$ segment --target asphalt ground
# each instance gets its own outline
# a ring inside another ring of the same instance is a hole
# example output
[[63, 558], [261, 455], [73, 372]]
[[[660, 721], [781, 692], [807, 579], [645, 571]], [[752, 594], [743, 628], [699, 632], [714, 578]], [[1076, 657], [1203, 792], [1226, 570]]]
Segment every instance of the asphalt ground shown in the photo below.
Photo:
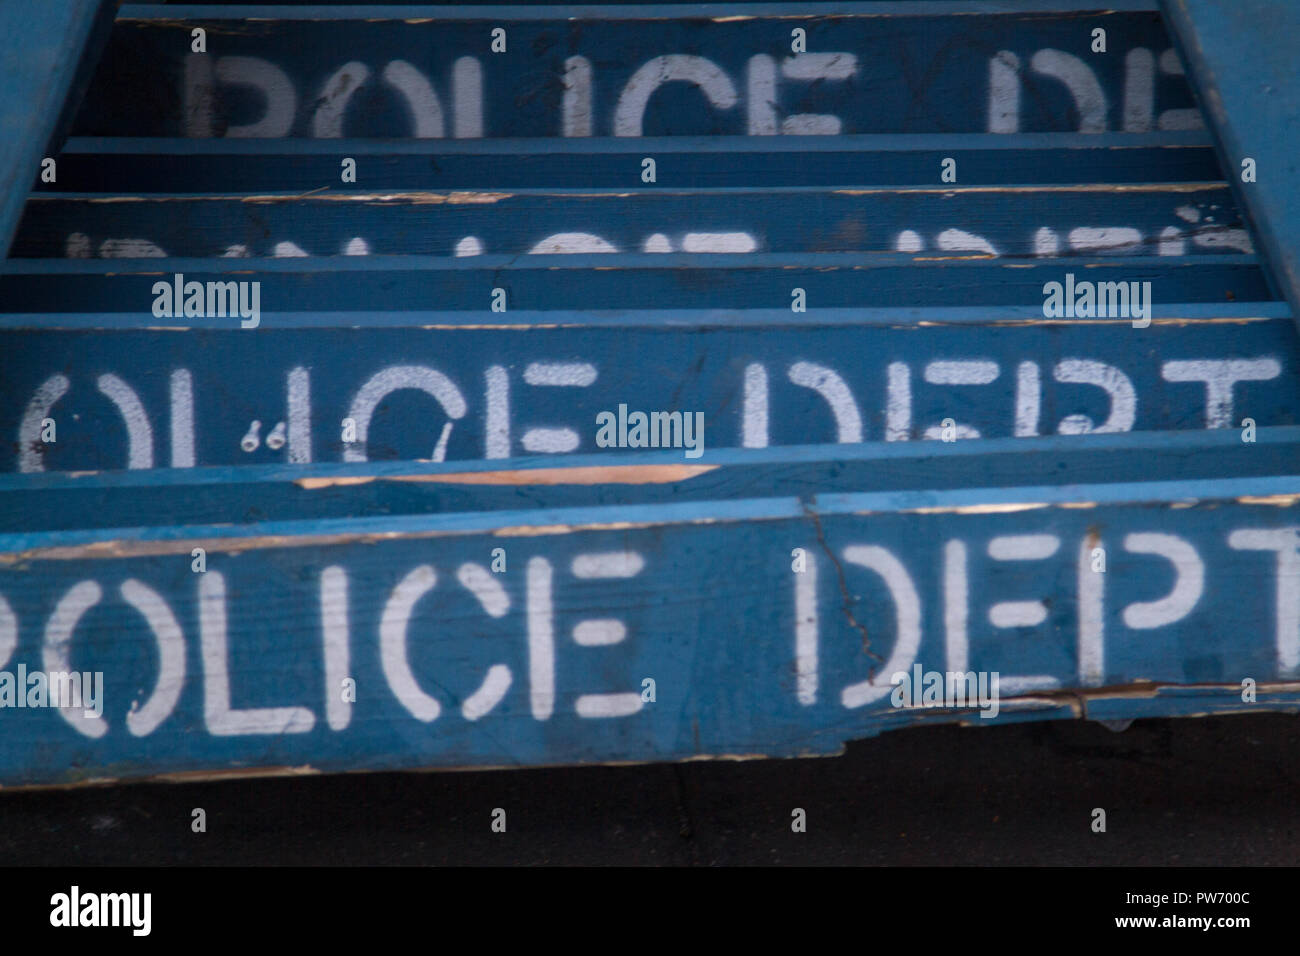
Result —
[[[840, 757], [792, 760], [704, 761], [655, 765], [463, 772], [352, 774], [0, 793], [0, 866], [175, 865], [943, 865], [1294, 865], [1300, 861], [1300, 717], [1263, 714], [1212, 718], [1138, 721], [1122, 734], [1079, 721], [966, 728], [949, 726], [902, 730], [851, 744]], [[195, 807], [206, 811], [206, 833], [190, 829]], [[1093, 832], [1094, 808], [1106, 810], [1106, 832]], [[796, 808], [805, 810], [806, 832], [792, 832]], [[505, 810], [505, 833], [491, 829], [495, 809]]]

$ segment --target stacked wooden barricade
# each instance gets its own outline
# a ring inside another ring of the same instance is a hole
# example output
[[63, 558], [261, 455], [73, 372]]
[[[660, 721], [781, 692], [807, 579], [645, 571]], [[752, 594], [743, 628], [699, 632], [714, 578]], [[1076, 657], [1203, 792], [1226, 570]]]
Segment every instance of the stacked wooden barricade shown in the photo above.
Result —
[[551, 7], [123, 5], [51, 176], [38, 174], [0, 280], [0, 624], [0, 784], [19, 785], [215, 772], [493, 766], [837, 753], [848, 740], [927, 721], [1141, 718], [1300, 705], [1297, 328], [1266, 274], [1155, 3], [1125, 0], [1098, 12], [1065, 2], [929, 2]]

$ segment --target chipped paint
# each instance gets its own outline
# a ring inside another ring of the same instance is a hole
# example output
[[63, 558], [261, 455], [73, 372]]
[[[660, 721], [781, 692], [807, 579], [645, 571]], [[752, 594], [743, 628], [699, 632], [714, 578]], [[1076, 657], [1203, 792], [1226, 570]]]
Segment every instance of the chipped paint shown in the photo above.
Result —
[[325, 488], [353, 486], [367, 484], [376, 480], [376, 476], [340, 476], [327, 478], [304, 478], [296, 479], [294, 483], [305, 490], [317, 490]]
[[607, 466], [517, 470], [452, 474], [437, 474], [392, 476], [388, 481], [450, 483], [476, 485], [539, 485], [658, 484], [684, 482], [717, 469], [718, 465], [645, 465], [641, 466]]
[[972, 515], [1014, 513], [1048, 508], [1053, 506], [1048, 503], [999, 503], [962, 506], [936, 506], [901, 509], [904, 513], [925, 514], [949, 514]]
[[1195, 182], [1147, 183], [1139, 184], [1115, 183], [1100, 183], [1069, 185], [994, 186], [952, 186], [943, 188], [927, 187], [883, 187], [866, 189], [852, 188], [843, 188], [832, 190], [834, 194], [858, 196], [877, 195], [937, 194], [947, 197], [955, 197], [965, 194], [1017, 195], [1022, 194], [1094, 194], [1111, 195], [1115, 193], [1163, 193], [1178, 194], [1202, 191], [1220, 186], [1223, 183], [1212, 181]]
[[[378, 480], [401, 482], [515, 486], [540, 485], [655, 484], [682, 482], [717, 469], [718, 465], [647, 465], [643, 466], [610, 466], [526, 469], [459, 473], [434, 473], [384, 476]], [[298, 479], [294, 483], [307, 490], [364, 484], [378, 479], [372, 476], [342, 476]]]
[[1280, 507], [1293, 507], [1300, 503], [1300, 494], [1280, 494], [1264, 496], [1241, 496], [1236, 499], [1239, 503], [1247, 505], [1258, 505]]

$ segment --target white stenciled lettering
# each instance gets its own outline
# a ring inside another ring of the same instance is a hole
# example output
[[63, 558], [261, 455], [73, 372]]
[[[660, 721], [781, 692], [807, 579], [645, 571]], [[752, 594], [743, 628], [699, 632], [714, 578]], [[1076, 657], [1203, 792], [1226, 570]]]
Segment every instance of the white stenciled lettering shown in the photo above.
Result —
[[844, 548], [845, 561], [865, 567], [877, 573], [884, 581], [894, 603], [896, 614], [896, 638], [892, 654], [880, 668], [876, 676], [846, 687], [841, 691], [841, 704], [848, 709], [856, 709], [890, 694], [893, 685], [889, 681], [892, 674], [909, 669], [916, 657], [921, 637], [921, 604], [913, 581], [907, 570], [892, 552], [883, 547], [871, 545], [855, 545]]
[[[583, 362], [532, 362], [524, 370], [524, 380], [527, 385], [546, 387], [589, 387], [596, 381], [598, 373], [594, 365]], [[577, 432], [569, 428], [547, 427], [536, 427], [526, 430], [521, 438], [521, 443], [526, 451], [535, 453], [558, 454], [573, 452], [580, 446], [581, 440]]]
[[109, 398], [117, 407], [125, 425], [128, 439], [128, 469], [148, 469], [153, 467], [153, 434], [151, 424], [137, 393], [123, 380], [114, 374], [108, 373], [100, 376], [97, 382], [98, 390]]
[[547, 720], [553, 715], [555, 699], [555, 658], [552, 595], [553, 567], [544, 557], [532, 557], [527, 564], [527, 625], [529, 660], [530, 705], [532, 716], [539, 721]]
[[766, 448], [769, 442], [769, 401], [768, 378], [766, 367], [759, 363], [751, 363], [746, 366], [744, 377], [744, 394], [742, 416], [742, 446], [749, 448]]
[[1157, 555], [1164, 558], [1174, 567], [1175, 583], [1168, 595], [1157, 600], [1132, 603], [1123, 609], [1123, 618], [1126, 626], [1135, 629], [1151, 629], [1165, 626], [1180, 620], [1190, 613], [1200, 599], [1204, 586], [1204, 565], [1197, 551], [1189, 542], [1175, 535], [1159, 533], [1131, 533], [1124, 538], [1124, 548], [1132, 553]]
[[1077, 650], [1078, 657], [1077, 672], [1080, 683], [1084, 686], [1101, 686], [1105, 672], [1104, 617], [1104, 575], [1096, 570], [1093, 563], [1093, 551], [1101, 547], [1100, 536], [1087, 535], [1081, 543], [1076, 562], [1077, 607], [1078, 619]]
[[1211, 359], [1166, 361], [1161, 368], [1161, 374], [1167, 382], [1204, 382], [1206, 394], [1206, 429], [1233, 427], [1233, 408], [1234, 386], [1242, 381], [1268, 381], [1281, 375], [1281, 365], [1275, 358], [1268, 357], [1257, 359]]
[[392, 691], [399, 701], [416, 719], [427, 723], [437, 719], [441, 712], [441, 706], [437, 700], [421, 689], [410, 668], [407, 635], [414, 606], [422, 596], [435, 587], [437, 580], [436, 572], [430, 565], [421, 565], [410, 572], [397, 584], [384, 607], [380, 625], [381, 662], [384, 675]]
[[1280, 676], [1290, 678], [1300, 674], [1300, 529], [1291, 527], [1276, 529], [1242, 529], [1232, 532], [1228, 538], [1229, 547], [1239, 550], [1273, 551], [1276, 555], [1276, 575], [1275, 598], [1276, 627], [1275, 634], [1276, 658]]
[[426, 366], [392, 366], [372, 376], [357, 393], [351, 405], [348, 415], [356, 424], [356, 441], [344, 450], [343, 461], [367, 461], [366, 447], [371, 419], [376, 408], [383, 399], [393, 392], [405, 389], [414, 389], [422, 391], [434, 398], [454, 422], [465, 415], [467, 407], [461, 392], [445, 374]]
[[186, 666], [186, 651], [184, 637], [176, 617], [160, 594], [136, 580], [126, 580], [120, 587], [121, 597], [144, 617], [154, 637], [158, 651], [159, 671], [154, 690], [143, 706], [137, 707], [134, 701], [126, 719], [129, 732], [134, 736], [143, 737], [153, 732], [175, 709], [185, 682]]
[[51, 409], [66, 394], [70, 387], [69, 379], [61, 374], [55, 374], [46, 379], [35, 391], [24, 412], [17, 435], [19, 448], [18, 463], [19, 471], [25, 473], [45, 471], [42, 451], [45, 447], [41, 441], [42, 422], [48, 419]]
[[737, 104], [738, 95], [730, 78], [716, 63], [701, 56], [681, 54], [672, 54], [653, 58], [641, 66], [628, 81], [619, 97], [614, 122], [614, 136], [642, 136], [643, 116], [651, 96], [664, 83], [682, 81], [695, 85], [716, 109], [731, 109]]
[[807, 548], [804, 570], [794, 574], [795, 598], [795, 637], [796, 693], [799, 704], [810, 706], [816, 703], [819, 683], [819, 621], [817, 595], [817, 564], [815, 552]]
[[[84, 614], [102, 599], [102, 588], [95, 580], [84, 580], [71, 588], [61, 597], [46, 624], [42, 649], [42, 665], [46, 674], [71, 671], [71, 643], [73, 635]], [[108, 733], [108, 726], [102, 715], [73, 708], [57, 708], [59, 715], [81, 734], [96, 740]]]
[[863, 434], [861, 418], [857, 405], [850, 390], [840, 375], [828, 367], [808, 362], [797, 362], [788, 369], [788, 377], [792, 383], [815, 391], [826, 401], [836, 422], [838, 443], [859, 443], [863, 441]]
[[[1049, 534], [999, 536], [989, 540], [987, 548], [989, 557], [998, 561], [1035, 561], [1050, 558], [1058, 551], [1061, 542], [1057, 536]], [[998, 601], [989, 608], [988, 619], [994, 627], [1004, 628], [1035, 627], [1045, 621], [1048, 613], [1046, 604], [1042, 600]]]
[[1082, 434], [1096, 432], [1123, 432], [1131, 430], [1135, 421], [1137, 400], [1134, 388], [1128, 376], [1114, 366], [1090, 360], [1070, 358], [1059, 362], [1054, 369], [1054, 376], [1058, 382], [1093, 385], [1104, 390], [1110, 398], [1111, 404], [1110, 414], [1102, 424], [1096, 425], [1089, 417], [1079, 414], [1072, 414], [1062, 420], [1057, 429], [1060, 434]]
[[234, 710], [231, 704], [227, 635], [226, 590], [224, 576], [218, 571], [210, 570], [198, 576], [200, 637], [204, 680], [204, 718], [209, 732], [216, 736], [247, 735], [274, 735], [309, 732], [315, 724], [315, 716], [310, 709], [298, 706]]
[[[644, 568], [644, 558], [635, 551], [621, 551], [580, 554], [574, 557], [570, 566], [574, 576], [583, 579], [626, 579], [638, 575]], [[639, 711], [644, 703], [639, 692], [610, 692], [580, 695], [575, 702], [575, 710], [582, 718], [611, 718], [629, 716]], [[625, 640], [627, 631], [622, 621], [615, 619], [588, 619], [578, 623], [572, 632], [575, 642], [586, 647], [616, 644]]]
[[320, 614], [324, 660], [326, 716], [329, 727], [336, 731], [346, 729], [351, 720], [352, 704], [342, 693], [343, 682], [350, 677], [350, 643], [348, 575], [343, 567], [335, 565], [325, 568], [321, 573], [319, 589]]
[[[932, 384], [966, 386], [989, 385], [998, 378], [1000, 371], [998, 363], [986, 360], [958, 360], [956, 361], [933, 361], [927, 364], [923, 374], [926, 381]], [[955, 438], [979, 438], [981, 434], [980, 430], [972, 426], [960, 424], [955, 424]], [[932, 426], [926, 429], [925, 438], [934, 439], [943, 437], [943, 429], [938, 426]]]
[[354, 61], [341, 66], [323, 82], [316, 100], [316, 107], [312, 122], [312, 136], [319, 138], [338, 138], [343, 136], [343, 119], [348, 104], [354, 92], [368, 80], [371, 72], [365, 64]]

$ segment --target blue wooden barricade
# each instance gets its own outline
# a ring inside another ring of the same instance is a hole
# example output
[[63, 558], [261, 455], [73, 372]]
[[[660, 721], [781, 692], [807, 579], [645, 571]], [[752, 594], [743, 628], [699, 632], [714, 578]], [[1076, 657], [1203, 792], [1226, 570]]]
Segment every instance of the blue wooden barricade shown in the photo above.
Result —
[[[944, 159], [961, 158], [954, 183], [981, 186], [1178, 183], [1222, 181], [1220, 166], [1207, 132], [1195, 130], [1151, 133], [929, 134], [924, 136], [880, 134], [815, 137], [756, 137], [700, 136], [588, 139], [433, 141], [384, 140], [202, 139], [136, 137], [72, 138], [62, 154], [58, 191], [97, 193], [278, 192], [294, 195], [340, 192], [459, 190], [492, 191], [537, 188], [636, 190], [765, 187], [943, 186]], [[356, 182], [343, 181], [344, 159], [356, 161]], [[646, 159], [655, 159], [655, 182], [643, 180]], [[56, 189], [36, 182], [38, 192]]]
[[[537, 454], [599, 453], [599, 413], [662, 411], [701, 415], [705, 456], [723, 448], [923, 441], [929, 449], [942, 444], [945, 419], [963, 440], [1119, 431], [1152, 432], [1231, 428], [1236, 435], [1247, 417], [1261, 427], [1296, 424], [1300, 398], [1296, 336], [1287, 310], [1265, 302], [1239, 309], [1230, 323], [1217, 305], [1158, 311], [1149, 328], [1134, 329], [1131, 321], [1047, 320], [1024, 309], [1018, 322], [1005, 309], [921, 311], [927, 326], [900, 309], [869, 317], [854, 309], [816, 311], [792, 328], [790, 310], [725, 314], [669, 324], [653, 312], [619, 314], [598, 325], [579, 312], [537, 317], [498, 315], [500, 328], [483, 328], [476, 314], [457, 327], [438, 314], [406, 315], [407, 328], [275, 328], [280, 316], [263, 316], [263, 329], [169, 331], [143, 329], [145, 323], [177, 325], [181, 319], [135, 319], [133, 330], [0, 330], [0, 433], [9, 437], [0, 471], [68, 471], [405, 459], [468, 461]], [[40, 440], [47, 419], [56, 441]]]
[[1243, 202], [1265, 249], [1273, 279], [1294, 310], [1300, 310], [1300, 191], [1297, 187], [1296, 141], [1300, 133], [1300, 66], [1296, 54], [1296, 37], [1300, 32], [1300, 12], [1294, 4], [1279, 4], [1250, 0], [1229, 3], [1218, 0], [1166, 0], [1162, 5], [1185, 57], [1194, 72], [1195, 82], [1221, 151], [1228, 180]]
[[371, 193], [301, 197], [286, 195], [140, 196], [129, 202], [37, 194], [15, 240], [15, 257], [251, 256], [434, 255], [465, 257], [481, 254], [639, 252], [736, 253], [918, 253], [1023, 258], [1095, 253], [1166, 256], [1254, 252], [1249, 236], [1225, 186], [1189, 187], [1181, 183], [1108, 192], [1092, 187], [945, 188], [662, 190], [639, 192], [556, 191]]
[[[618, 469], [597, 460], [538, 472], [446, 465], [442, 475], [278, 473], [263, 480], [319, 505], [311, 516], [265, 519], [261, 486], [243, 491], [195, 471], [154, 472], [169, 486], [167, 523], [135, 524], [130, 491], [108, 496], [79, 530], [54, 530], [28, 513], [28, 530], [0, 534], [0, 648], [10, 702], [0, 743], [0, 777], [6, 784], [73, 782], [186, 772], [508, 766], [724, 755], [835, 754], [848, 739], [921, 722], [1136, 716], [1299, 708], [1300, 620], [1296, 610], [1295, 430], [1263, 430], [1257, 445], [1281, 453], [1281, 468], [1256, 469], [1260, 460], [1232, 434], [1139, 443], [1129, 465], [1104, 450], [1116, 436], [1074, 436], [1070, 448], [1101, 450], [1113, 470], [1103, 481], [1059, 484], [1028, 460], [1067, 452], [1064, 439], [1027, 439], [1034, 449], [968, 457], [970, 482], [872, 490], [860, 480], [838, 484], [842, 450], [747, 451], [696, 472], [663, 452]], [[474, 486], [474, 511], [355, 513], [353, 492], [400, 479], [419, 489]], [[946, 454], [970, 454], [961, 443], [911, 461], [923, 472]], [[116, 478], [55, 478], [60, 489], [118, 483]], [[55, 674], [62, 707], [47, 706], [52, 687], [32, 674]], [[571, 506], [573, 484], [599, 493]]]
[[0, 258], [5, 254], [25, 201], [27, 184], [39, 174], [49, 181], [57, 181], [57, 167], [47, 163], [59, 146], [83, 93], [111, 20], [111, 5], [103, 0], [42, 0], [41, 4], [7, 3], [0, 7], [0, 35], [7, 39], [0, 46], [0, 143], [4, 144], [0, 157]]
[[[1153, 1], [1112, 3], [1081, 20], [1076, 3], [1034, 2], [1018, 6], [984, 3], [851, 3], [822, 5], [558, 7], [278, 7], [125, 5], [75, 130], [85, 136], [487, 138], [905, 133], [1145, 132], [1200, 128], [1201, 120]], [[191, 36], [197, 26], [208, 31], [206, 53], [194, 53]], [[1095, 27], [1106, 31], [1106, 53], [1093, 52]]]
[[[24, 214], [0, 280], [0, 787], [216, 774], [500, 766], [837, 753], [849, 739], [929, 723], [1300, 711], [1300, 373], [1286, 231], [1281, 180], [1236, 183], [1248, 81], [1222, 72], [1232, 44], [1194, 48], [1205, 16], [1172, 13], [1181, 58], [1153, 0], [1120, 0], [1094, 11], [1067, 0], [772, 3], [735, 5], [123, 5], [87, 96], [61, 105], [77, 117], [52, 182], [24, 157], [5, 209]], [[1258, 153], [1271, 178], [1296, 130], [1275, 109]]]
[[[299, 314], [307, 324], [334, 324], [331, 314], [392, 313], [414, 305], [442, 313], [485, 313], [507, 322], [511, 312], [551, 314], [575, 310], [630, 311], [649, 301], [661, 310], [785, 308], [797, 316], [809, 309], [851, 308], [883, 302], [892, 306], [1037, 305], [1041, 316], [1048, 283], [1120, 284], [1127, 293], [1135, 282], [1146, 302], [1259, 302], [1272, 295], [1255, 256], [1235, 253], [1194, 257], [1067, 256], [1045, 261], [1009, 262], [955, 254], [916, 257], [901, 252], [868, 258], [852, 253], [792, 254], [624, 254], [484, 255], [470, 258], [387, 256], [318, 258], [118, 260], [107, 273], [101, 263], [77, 259], [13, 260], [0, 268], [0, 298], [26, 307], [6, 322], [86, 323], [74, 316], [101, 315], [104, 326], [134, 327], [144, 319], [197, 318], [205, 328], [237, 328], [207, 307], [209, 284], [253, 283], [261, 314]], [[1097, 313], [1095, 292], [1091, 317], [1127, 318], [1127, 313]]]

